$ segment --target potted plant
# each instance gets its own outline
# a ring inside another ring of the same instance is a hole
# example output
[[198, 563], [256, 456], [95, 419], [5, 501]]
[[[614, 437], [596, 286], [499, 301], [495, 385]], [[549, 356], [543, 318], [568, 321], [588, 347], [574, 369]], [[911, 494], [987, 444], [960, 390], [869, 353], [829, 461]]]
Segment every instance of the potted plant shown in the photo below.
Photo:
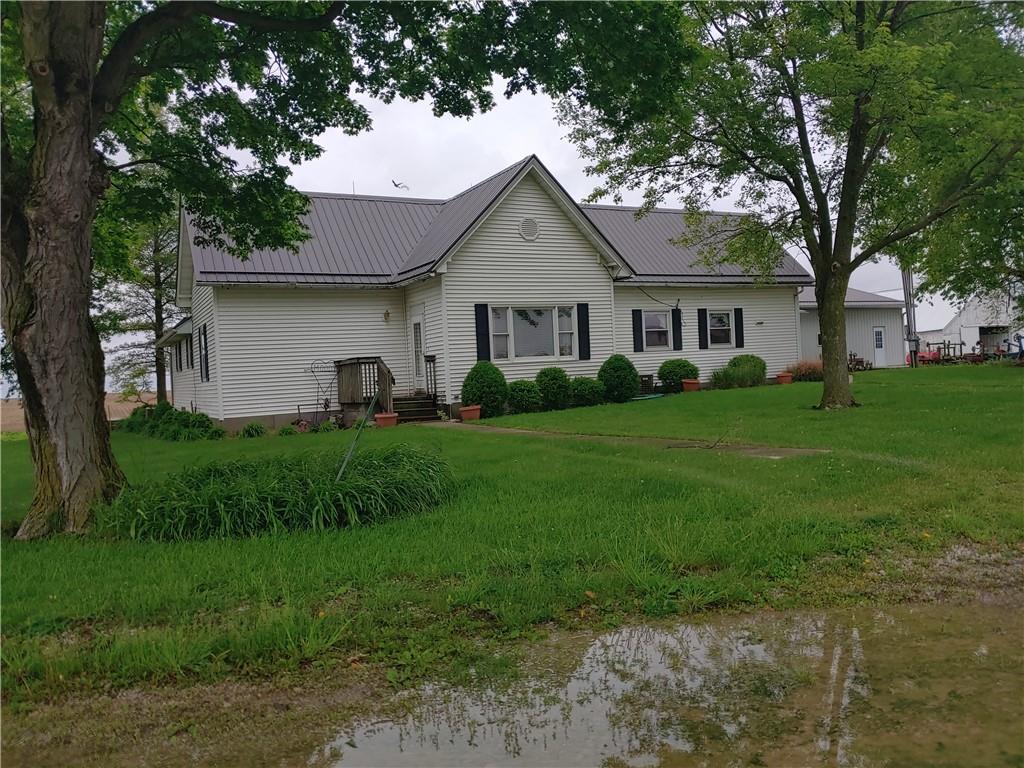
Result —
[[694, 392], [700, 390], [700, 383], [699, 379], [693, 378], [684, 378], [682, 381], [682, 388], [683, 392]]
[[382, 427], [393, 427], [397, 425], [398, 415], [396, 412], [380, 412], [375, 414], [374, 418], [377, 426]]
[[793, 373], [786, 371], [788, 372], [782, 372], [776, 375], [776, 379], [778, 384], [791, 384], [793, 379]]
[[479, 420], [481, 413], [481, 405], [468, 405], [460, 407], [459, 411], [461, 420], [464, 421], [470, 421]]

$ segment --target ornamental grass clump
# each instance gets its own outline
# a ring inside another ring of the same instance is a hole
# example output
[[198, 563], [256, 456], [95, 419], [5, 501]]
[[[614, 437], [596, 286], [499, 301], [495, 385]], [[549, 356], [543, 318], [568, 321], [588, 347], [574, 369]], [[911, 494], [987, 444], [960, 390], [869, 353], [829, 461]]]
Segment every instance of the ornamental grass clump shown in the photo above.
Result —
[[358, 452], [349, 463], [342, 480], [335, 480], [342, 456], [335, 452], [320, 452], [264, 458], [214, 462], [190, 467], [161, 481], [127, 487], [114, 501], [97, 509], [96, 528], [100, 536], [141, 541], [178, 541], [217, 538], [240, 538], [302, 530], [320, 531], [372, 523], [392, 517], [426, 511], [450, 498], [454, 484], [451, 469], [439, 456], [402, 444]]
[[153, 406], [142, 406], [135, 408], [129, 416], [118, 423], [118, 429], [125, 431], [170, 441], [190, 441], [207, 439], [216, 440], [222, 438], [227, 434], [221, 427], [217, 426], [209, 416], [203, 413], [175, 409], [166, 401]]
[[792, 375], [793, 381], [798, 382], [819, 382], [823, 381], [823, 366], [821, 360], [802, 360], [787, 367], [786, 371]]
[[711, 378], [711, 383], [714, 388], [721, 389], [739, 388], [760, 386], [766, 383], [766, 364], [762, 359], [754, 355], [745, 354], [733, 357], [724, 368], [714, 371]]

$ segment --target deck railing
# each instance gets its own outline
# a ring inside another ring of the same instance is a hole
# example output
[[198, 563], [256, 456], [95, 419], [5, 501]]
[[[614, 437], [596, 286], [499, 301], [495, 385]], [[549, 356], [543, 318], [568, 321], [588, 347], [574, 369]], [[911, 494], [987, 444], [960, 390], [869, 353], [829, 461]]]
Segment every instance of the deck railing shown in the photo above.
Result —
[[334, 362], [338, 372], [338, 399], [346, 425], [363, 415], [371, 416], [374, 414], [366, 414], [366, 408], [378, 391], [377, 406], [384, 412], [392, 412], [394, 407], [393, 396], [394, 376], [381, 357], [354, 357]]
[[436, 355], [424, 355], [425, 371], [425, 383], [427, 396], [430, 396], [436, 406], [438, 397], [436, 371]]

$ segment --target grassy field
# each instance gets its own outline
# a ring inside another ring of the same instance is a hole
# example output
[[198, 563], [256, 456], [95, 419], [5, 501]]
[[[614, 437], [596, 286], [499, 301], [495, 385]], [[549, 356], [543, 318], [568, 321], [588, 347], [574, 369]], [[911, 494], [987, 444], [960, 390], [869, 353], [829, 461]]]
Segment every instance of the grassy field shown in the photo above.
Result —
[[[406, 441], [443, 454], [454, 467], [460, 484], [455, 500], [429, 513], [369, 527], [319, 534], [290, 534], [246, 540], [148, 544], [62, 538], [30, 543], [2, 541], [4, 695], [7, 702], [30, 707], [32, 700], [101, 687], [271, 675], [311, 666], [378, 663], [395, 685], [440, 671], [501, 672], [512, 663], [500, 654], [511, 639], [531, 636], [541, 622], [611, 626], [633, 615], [665, 615], [732, 605], [825, 603], [857, 597], [857, 575], [904, 554], [929, 556], [964, 538], [995, 550], [1024, 544], [1022, 371], [1000, 367], [879, 371], [856, 376], [855, 392], [864, 407], [839, 413], [815, 412], [819, 384], [676, 395], [657, 400], [499, 419], [495, 424], [576, 433], [689, 438], [824, 448], [829, 452], [774, 461], [731, 452], [415, 426], [367, 432], [366, 446]], [[176, 444], [115, 432], [114, 449], [131, 482], [139, 483], [194, 462], [239, 455], [271, 455], [328, 447], [343, 453], [351, 433]], [[2, 503], [6, 530], [20, 518], [31, 497], [31, 472], [26, 441], [3, 440]]]

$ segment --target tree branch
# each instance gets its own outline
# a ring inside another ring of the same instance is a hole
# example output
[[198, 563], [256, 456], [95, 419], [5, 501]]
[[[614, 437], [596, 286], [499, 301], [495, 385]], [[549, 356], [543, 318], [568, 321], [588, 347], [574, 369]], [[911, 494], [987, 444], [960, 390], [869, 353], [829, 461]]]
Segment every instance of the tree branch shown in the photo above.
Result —
[[[1024, 146], [1024, 141], [1017, 141], [1010, 147], [1008, 152], [994, 162], [991, 170], [976, 180], [966, 184], [948, 197], [939, 205], [913, 223], [891, 232], [861, 252], [858, 256], [851, 260], [851, 270], [875, 256], [890, 245], [918, 233], [956, 208], [967, 197], [992, 183], [1003, 171], [1005, 166]], [[982, 159], [972, 165], [972, 170], [978, 167], [983, 160], [991, 155], [993, 150], [991, 148]]]
[[116, 110], [126, 88], [132, 80], [132, 69], [138, 55], [148, 44], [183, 26], [194, 17], [202, 16], [261, 31], [294, 32], [308, 32], [328, 29], [346, 7], [344, 2], [332, 2], [323, 15], [307, 18], [294, 18], [276, 17], [221, 5], [215, 2], [188, 2], [174, 1], [139, 17], [125, 28], [113, 45], [96, 75], [93, 93], [94, 119], [94, 134], [104, 118]]

